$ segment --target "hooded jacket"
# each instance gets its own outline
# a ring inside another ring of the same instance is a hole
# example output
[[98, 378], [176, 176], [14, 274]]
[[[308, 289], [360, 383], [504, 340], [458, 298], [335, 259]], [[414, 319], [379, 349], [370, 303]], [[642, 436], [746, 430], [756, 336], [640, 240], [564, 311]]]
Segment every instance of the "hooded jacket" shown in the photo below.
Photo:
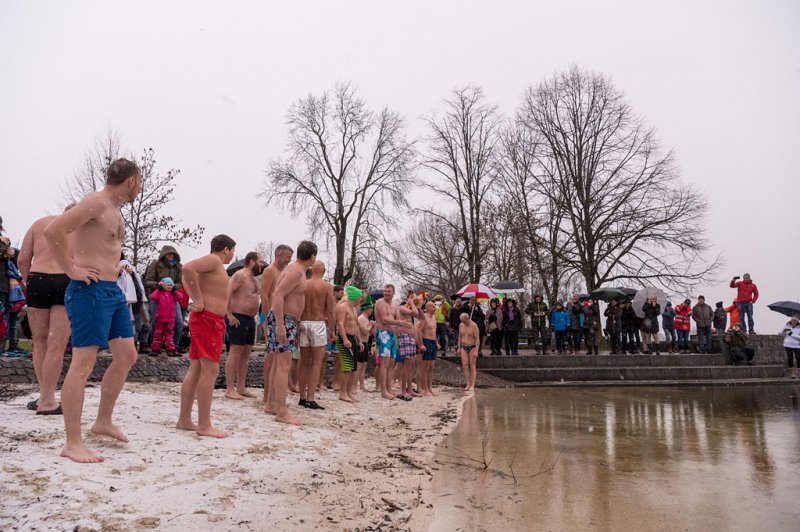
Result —
[[691, 323], [692, 309], [690, 305], [681, 303], [675, 307], [675, 312], [676, 312], [674, 320], [675, 330], [691, 331]]
[[[538, 302], [534, 301], [528, 304], [525, 310], [525, 313], [530, 315], [532, 327], [546, 327], [549, 311], [547, 304], [542, 301]], [[537, 295], [534, 299], [541, 296]]]
[[[169, 245], [162, 246], [158, 259], [150, 263], [146, 269], [143, 281], [147, 292], [151, 292], [158, 288], [158, 284], [163, 278], [168, 277], [172, 278], [174, 282], [174, 290], [179, 290], [182, 286], [182, 266], [180, 262], [180, 256], [174, 247]], [[175, 265], [168, 264], [164, 256], [172, 252], [175, 256]]]

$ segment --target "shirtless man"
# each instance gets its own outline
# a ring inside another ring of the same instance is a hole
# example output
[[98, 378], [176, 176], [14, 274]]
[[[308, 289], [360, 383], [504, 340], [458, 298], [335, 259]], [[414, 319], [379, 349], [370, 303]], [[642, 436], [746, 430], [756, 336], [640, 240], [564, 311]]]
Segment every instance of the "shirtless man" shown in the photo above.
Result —
[[[175, 428], [195, 431], [198, 435], [220, 438], [228, 437], [226, 433], [213, 427], [210, 414], [214, 386], [219, 373], [219, 365], [224, 338], [225, 328], [224, 316], [229, 309], [230, 290], [228, 277], [224, 265], [233, 260], [236, 242], [227, 235], [217, 235], [211, 240], [210, 254], [186, 263], [183, 267], [183, 287], [193, 301], [193, 309], [189, 317], [189, 327], [191, 338], [189, 353], [190, 366], [181, 386], [181, 396], [179, 418]], [[195, 396], [198, 404], [198, 424], [194, 424], [191, 417]]]
[[73, 352], [72, 360], [61, 390], [61, 397], [67, 441], [60, 455], [80, 463], [99, 462], [103, 459], [95, 454], [84, 444], [81, 432], [81, 420], [86, 382], [94, 367], [98, 349], [110, 346], [114, 358], [103, 376], [98, 414], [91, 430], [94, 434], [106, 435], [127, 444], [128, 438], [112, 421], [113, 409], [129, 372], [137, 358], [127, 300], [117, 285], [118, 267], [125, 227], [120, 212], [122, 205], [134, 201], [142, 188], [142, 175], [135, 163], [125, 159], [117, 159], [110, 164], [106, 174], [106, 184], [102, 190], [88, 194], [74, 207], [52, 220], [44, 230], [44, 236], [55, 262], [71, 279], [65, 294], [65, 308], [71, 324]]
[[397, 306], [394, 302], [395, 288], [392, 284], [386, 284], [383, 291], [384, 297], [375, 303], [375, 336], [380, 363], [377, 370], [378, 374], [378, 382], [383, 398], [390, 400], [396, 398], [391, 392], [391, 382], [395, 358], [397, 357], [397, 332], [411, 333], [407, 322], [399, 320], [397, 316]]
[[357, 310], [363, 298], [363, 292], [355, 286], [346, 286], [345, 291], [345, 296], [336, 306], [335, 310], [337, 330], [337, 337], [336, 341], [339, 357], [341, 374], [339, 399], [346, 402], [355, 402], [352, 394], [355, 383], [357, 353], [361, 350], [363, 346], [357, 336], [359, 331], [357, 316]]
[[417, 343], [422, 352], [422, 361], [419, 368], [417, 382], [423, 396], [432, 396], [439, 394], [433, 391], [432, 383], [433, 372], [437, 351], [436, 339], [437, 327], [435, 316], [436, 308], [436, 304], [432, 302], [428, 302], [425, 308], [425, 312], [419, 321], [416, 328], [417, 336]]
[[419, 308], [414, 304], [413, 297], [413, 292], [409, 292], [406, 303], [398, 307], [397, 314], [399, 319], [407, 324], [406, 330], [397, 332], [397, 340], [398, 352], [396, 358], [395, 371], [399, 370], [398, 380], [400, 380], [401, 394], [397, 397], [408, 402], [413, 398], [421, 395], [413, 391], [412, 386], [412, 379], [416, 355], [417, 353], [415, 335], [416, 331], [414, 326], [413, 319], [420, 314]]
[[276, 421], [296, 425], [302, 425], [301, 420], [289, 415], [286, 400], [288, 385], [288, 375], [291, 364], [291, 356], [296, 347], [297, 325], [303, 313], [305, 302], [306, 270], [316, 262], [317, 246], [309, 241], [302, 241], [298, 246], [296, 260], [284, 269], [277, 281], [272, 298], [272, 308], [267, 317], [269, 335], [267, 349], [275, 359], [270, 386], [274, 388]]
[[230, 348], [225, 365], [226, 389], [225, 398], [237, 400], [242, 400], [246, 397], [256, 397], [256, 395], [246, 389], [246, 378], [252, 347], [255, 343], [256, 329], [255, 316], [258, 312], [260, 300], [260, 286], [255, 277], [261, 273], [262, 258], [257, 252], [249, 252], [244, 259], [245, 264], [242, 269], [234, 273], [230, 280], [230, 295], [226, 317]]
[[371, 349], [375, 327], [375, 322], [370, 319], [374, 311], [374, 305], [368, 297], [360, 306], [360, 314], [358, 318], [358, 338], [363, 347], [359, 352], [357, 358], [357, 387], [364, 392], [368, 391], [365, 386], [365, 375]]
[[[266, 318], [271, 308], [271, 300], [278, 277], [292, 260], [293, 250], [289, 245], [281, 244], [275, 248], [273, 262], [264, 271], [262, 275], [261, 290], [261, 304], [262, 312], [265, 317], [265, 341], [269, 337], [270, 333], [266, 323]], [[264, 394], [262, 400], [265, 412], [274, 413], [275, 409], [274, 393], [270, 393], [270, 383], [273, 365], [273, 359], [267, 349], [265, 354], [263, 382], [264, 382]]]
[[[64, 351], [70, 335], [70, 326], [64, 303], [65, 292], [70, 280], [53, 257], [43, 233], [45, 229], [57, 216], [47, 216], [35, 221], [24, 237], [18, 259], [20, 274], [26, 279], [28, 315], [33, 339], [33, 363], [41, 397], [29, 404], [30, 409], [35, 409], [38, 415], [60, 415], [63, 410], [55, 398], [56, 385], [62, 371]], [[64, 212], [74, 206], [70, 205]]]
[[325, 264], [318, 260], [310, 268], [311, 278], [307, 281], [305, 295], [305, 304], [298, 331], [301, 356], [300, 360], [298, 381], [300, 394], [299, 405], [310, 409], [325, 409], [315, 401], [315, 395], [322, 367], [325, 361], [325, 350], [326, 344], [334, 340], [334, 309], [333, 288], [330, 283], [323, 281], [323, 276], [325, 272]]
[[460, 314], [460, 321], [458, 343], [458, 347], [461, 359], [466, 384], [464, 390], [466, 392], [473, 392], [476, 379], [476, 363], [478, 354], [477, 347], [480, 340], [480, 332], [476, 323], [472, 321], [467, 313]]

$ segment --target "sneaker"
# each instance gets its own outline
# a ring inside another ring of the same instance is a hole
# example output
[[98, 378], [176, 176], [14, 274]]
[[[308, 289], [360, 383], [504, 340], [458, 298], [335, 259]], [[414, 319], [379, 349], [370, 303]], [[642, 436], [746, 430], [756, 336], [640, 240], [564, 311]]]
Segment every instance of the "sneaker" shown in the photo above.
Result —
[[753, 335], [758, 334], [755, 331], [751, 330], [750, 332], [749, 330], [749, 334]]
[[306, 401], [307, 405], [308, 408], [315, 409], [323, 410], [326, 408], [316, 403], [318, 402], [311, 400], [313, 401]]

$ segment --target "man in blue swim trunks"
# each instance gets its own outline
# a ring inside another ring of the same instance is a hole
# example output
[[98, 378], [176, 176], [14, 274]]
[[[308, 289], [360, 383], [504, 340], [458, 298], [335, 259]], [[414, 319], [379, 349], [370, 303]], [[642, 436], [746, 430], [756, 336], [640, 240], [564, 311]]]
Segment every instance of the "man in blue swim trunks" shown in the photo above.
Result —
[[124, 230], [120, 209], [124, 204], [133, 202], [142, 189], [142, 175], [136, 164], [126, 159], [118, 159], [110, 164], [106, 174], [106, 183], [103, 189], [89, 194], [74, 207], [53, 220], [43, 232], [55, 260], [71, 280], [65, 293], [65, 307], [71, 324], [73, 353], [70, 367], [61, 389], [61, 399], [67, 439], [61, 455], [79, 463], [99, 462], [103, 460], [86, 447], [81, 435], [81, 419], [85, 385], [94, 367], [98, 349], [110, 346], [114, 358], [103, 376], [98, 414], [91, 431], [96, 434], [109, 436], [126, 444], [128, 437], [112, 423], [113, 409], [129, 371], [137, 358], [127, 301], [116, 282]]
[[379, 387], [383, 398], [390, 400], [396, 398], [391, 389], [393, 377], [394, 362], [398, 354], [397, 333], [402, 332], [408, 334], [413, 334], [414, 330], [411, 324], [398, 319], [398, 306], [394, 303], [395, 287], [391, 284], [386, 284], [383, 291], [384, 297], [375, 303], [375, 318], [376, 326], [375, 335], [376, 345], [380, 362], [377, 369]]

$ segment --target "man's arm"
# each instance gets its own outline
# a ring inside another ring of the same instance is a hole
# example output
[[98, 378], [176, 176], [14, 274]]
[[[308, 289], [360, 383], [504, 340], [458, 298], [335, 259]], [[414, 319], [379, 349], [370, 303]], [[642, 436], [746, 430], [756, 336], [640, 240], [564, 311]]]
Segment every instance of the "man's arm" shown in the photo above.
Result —
[[32, 266], [34, 241], [33, 230], [36, 225], [36, 222], [27, 232], [24, 237], [18, 257], [18, 268], [23, 279], [27, 279]]
[[345, 333], [344, 335], [346, 319], [348, 310], [345, 305], [338, 304], [335, 311], [336, 320], [336, 324], [340, 333], [340, 337], [345, 347], [350, 348], [353, 347]]
[[272, 311], [274, 315], [276, 323], [276, 335], [278, 343], [285, 343], [287, 338], [284, 322], [284, 307], [285, 297], [293, 291], [298, 286], [302, 279], [301, 272], [295, 268], [287, 267], [278, 281], [272, 299]]
[[730, 282], [729, 288], [736, 288], [738, 287], [738, 283], [734, 277]]
[[193, 301], [195, 310], [202, 311], [205, 307], [203, 296], [199, 283], [199, 278], [200, 274], [209, 272], [221, 265], [219, 258], [213, 255], [207, 255], [198, 259], [191, 261], [184, 266], [183, 273], [184, 289]]
[[44, 235], [47, 240], [49, 248], [55, 260], [63, 270], [71, 279], [88, 283], [100, 280], [100, 272], [94, 267], [77, 267], [69, 253], [68, 236], [86, 223], [93, 219], [95, 212], [101, 212], [103, 206], [100, 197], [95, 194], [90, 194], [75, 206], [57, 217], [45, 228]]
[[759, 293], [756, 285], [753, 282], [753, 290], [752, 303], [755, 304], [759, 296]]
[[327, 339], [329, 343], [333, 342], [335, 339], [335, 308], [336, 306], [333, 295], [333, 288], [331, 285], [327, 291], [325, 306], [326, 319]]
[[237, 327], [239, 326], [239, 320], [232, 314], [231, 307], [234, 294], [243, 284], [243, 275], [239, 274], [245, 270], [240, 270], [233, 274], [233, 275], [229, 281], [229, 296], [227, 310], [227, 315], [228, 321], [232, 326]]
[[265, 316], [268, 315], [271, 309], [271, 294], [276, 275], [273, 269], [268, 269], [263, 272], [261, 283], [261, 303], [262, 311]]
[[422, 340], [423, 338], [423, 332], [425, 325], [425, 320], [423, 319], [418, 321], [415, 327], [415, 339], [417, 346], [421, 349], [423, 348], [424, 344]]

